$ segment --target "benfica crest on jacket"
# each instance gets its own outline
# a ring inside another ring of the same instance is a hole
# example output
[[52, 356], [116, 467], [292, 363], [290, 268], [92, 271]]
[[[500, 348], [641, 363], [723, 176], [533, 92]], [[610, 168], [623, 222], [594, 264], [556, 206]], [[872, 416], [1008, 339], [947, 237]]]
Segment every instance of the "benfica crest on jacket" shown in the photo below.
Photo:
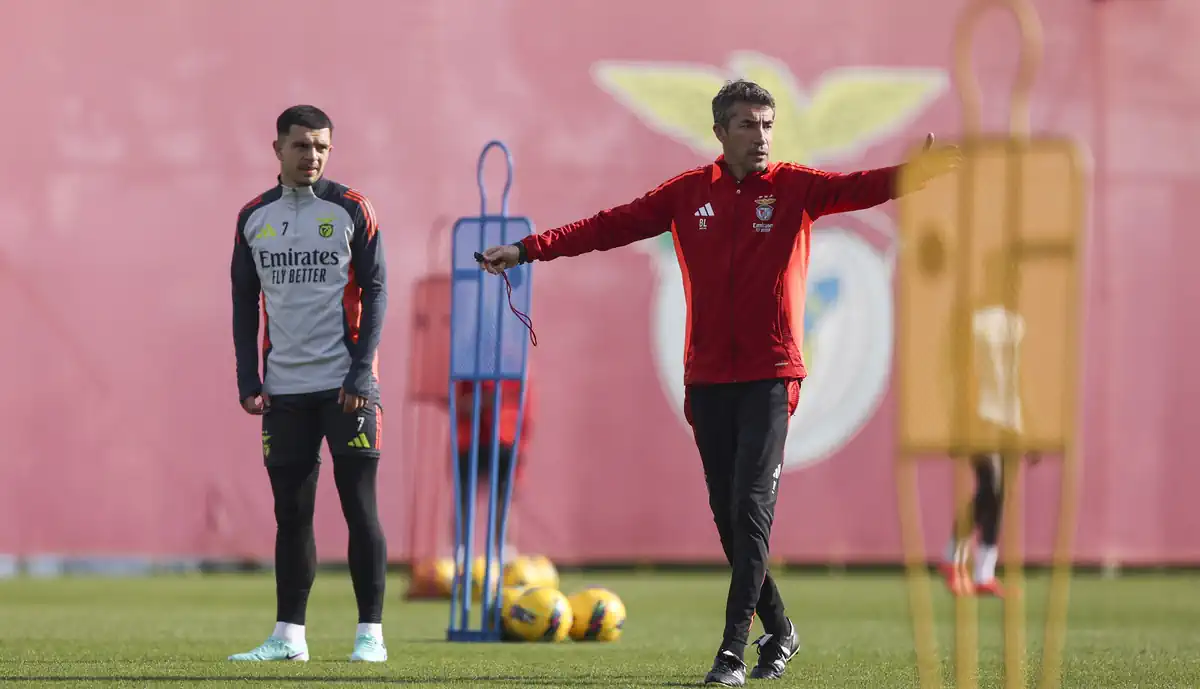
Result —
[[773, 225], [769, 222], [772, 218], [774, 213], [774, 204], [777, 199], [773, 196], [761, 196], [756, 199], [756, 217], [760, 222], [754, 223], [753, 227], [756, 232], [770, 232]]

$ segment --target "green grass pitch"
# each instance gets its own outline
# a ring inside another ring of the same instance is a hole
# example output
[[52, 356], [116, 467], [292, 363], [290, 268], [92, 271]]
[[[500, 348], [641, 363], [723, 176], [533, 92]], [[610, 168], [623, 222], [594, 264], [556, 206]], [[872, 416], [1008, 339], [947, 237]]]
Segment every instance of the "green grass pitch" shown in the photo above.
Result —
[[[384, 629], [391, 659], [386, 665], [348, 664], [355, 618], [352, 592], [345, 572], [321, 571], [312, 595], [308, 622], [311, 663], [233, 664], [223, 659], [260, 643], [274, 623], [273, 581], [269, 574], [160, 577], [141, 579], [0, 580], [0, 684], [17, 687], [125, 686], [130, 687], [406, 686], [421, 687], [653, 687], [698, 685], [709, 667], [721, 634], [727, 577], [711, 573], [567, 573], [561, 587], [567, 593], [590, 582], [610, 587], [621, 595], [630, 612], [624, 637], [614, 644], [449, 644], [443, 640], [449, 607], [443, 602], [402, 603], [403, 576], [390, 577]], [[1107, 579], [1080, 575], [1073, 583], [1063, 688], [1072, 689], [1177, 689], [1200, 686], [1200, 574], [1156, 574]], [[906, 587], [900, 574], [784, 574], [779, 584], [802, 636], [803, 647], [785, 679], [767, 686], [820, 689], [917, 687]], [[981, 687], [1000, 687], [1001, 603], [983, 599], [980, 603]], [[939, 584], [934, 590], [942, 654], [951, 648], [952, 600]], [[1029, 618], [1041, 620], [1047, 581], [1033, 576], [1027, 581]], [[1033, 649], [1041, 636], [1040, 625], [1030, 622], [1028, 636]]]

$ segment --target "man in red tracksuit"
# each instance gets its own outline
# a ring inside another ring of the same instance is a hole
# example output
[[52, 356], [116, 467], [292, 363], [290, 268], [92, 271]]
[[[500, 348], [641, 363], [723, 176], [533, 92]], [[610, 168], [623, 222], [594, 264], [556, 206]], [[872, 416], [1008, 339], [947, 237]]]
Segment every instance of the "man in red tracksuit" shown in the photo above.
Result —
[[[792, 329], [802, 318], [812, 222], [825, 215], [871, 208], [898, 196], [898, 166], [839, 175], [788, 163], [768, 163], [775, 104], [770, 93], [750, 81], [728, 82], [713, 99], [714, 133], [724, 148], [716, 162], [681, 173], [636, 200], [573, 223], [527, 237], [517, 244], [493, 247], [483, 253], [482, 267], [494, 274], [527, 261], [543, 261], [616, 248], [670, 231], [682, 273], [687, 306], [685, 349], [685, 411], [704, 467], [710, 505], [725, 554], [732, 567], [723, 641], [705, 683], [740, 686], [745, 682], [744, 650], [756, 609], [767, 634], [758, 640], [759, 658], [751, 677], [779, 678], [799, 646], [798, 636], [767, 567], [769, 539], [789, 419], [795, 409], [806, 370], [801, 355], [803, 333]], [[954, 168], [959, 158], [956, 148], [928, 151], [917, 163], [921, 180]]]

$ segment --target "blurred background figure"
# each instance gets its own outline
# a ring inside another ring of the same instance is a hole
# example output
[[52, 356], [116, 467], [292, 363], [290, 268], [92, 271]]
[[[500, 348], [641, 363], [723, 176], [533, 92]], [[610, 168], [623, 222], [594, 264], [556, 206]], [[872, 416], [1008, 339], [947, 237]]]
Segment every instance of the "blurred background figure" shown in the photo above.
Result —
[[[475, 384], [461, 381], [458, 385], [456, 436], [458, 454], [459, 498], [464, 532], [462, 538], [464, 542], [468, 504], [472, 499], [476, 499], [474, 531], [476, 536], [474, 554], [484, 553], [490, 484], [496, 482], [497, 500], [496, 528], [508, 516], [506, 539], [502, 544], [505, 562], [511, 562], [518, 553], [512, 544], [517, 535], [511, 512], [506, 515], [504, 497], [512, 477], [512, 502], [507, 505], [516, 504], [531, 437], [535, 412], [532, 376], [528, 377], [525, 388], [524, 420], [521, 424], [519, 440], [517, 435], [522, 388], [520, 381], [502, 381], [499, 413], [495, 407], [495, 384], [489, 381], [481, 383], [479, 388], [480, 404], [476, 489], [474, 496], [470, 490], [470, 456], [474, 411]], [[493, 428], [497, 428], [499, 441], [498, 468], [496, 476], [492, 474]], [[450, 530], [455, 529], [455, 515], [450, 514]], [[456, 561], [462, 563], [463, 551], [455, 552]], [[517, 461], [513, 468], [514, 448]]]

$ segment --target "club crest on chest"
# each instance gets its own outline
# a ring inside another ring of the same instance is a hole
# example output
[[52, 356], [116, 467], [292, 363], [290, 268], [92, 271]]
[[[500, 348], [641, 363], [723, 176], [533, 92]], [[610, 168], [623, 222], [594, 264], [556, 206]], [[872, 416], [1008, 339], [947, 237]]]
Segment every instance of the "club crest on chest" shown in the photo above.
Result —
[[754, 223], [753, 228], [756, 232], [770, 232], [773, 225], [769, 221], [773, 218], [774, 212], [774, 206], [776, 199], [774, 196], [761, 196], [755, 199], [756, 205], [755, 211], [758, 222]]

